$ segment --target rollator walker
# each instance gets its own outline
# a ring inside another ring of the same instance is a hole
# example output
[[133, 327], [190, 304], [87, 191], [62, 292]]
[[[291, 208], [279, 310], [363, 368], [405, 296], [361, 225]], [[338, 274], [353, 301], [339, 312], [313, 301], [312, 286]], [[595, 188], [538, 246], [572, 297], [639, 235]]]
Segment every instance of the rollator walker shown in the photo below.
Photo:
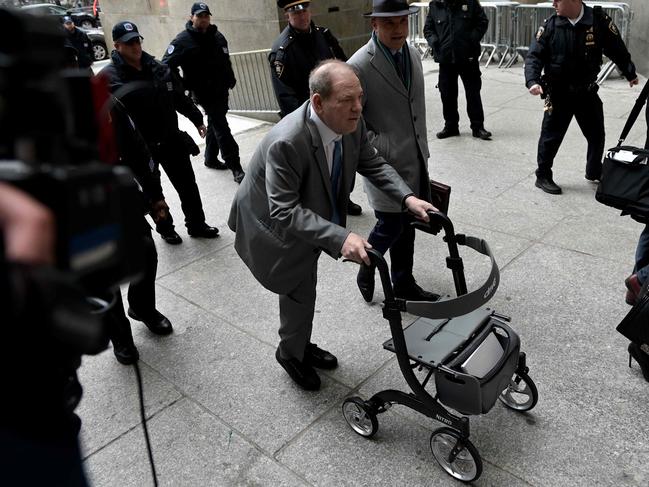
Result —
[[[368, 438], [378, 431], [378, 414], [384, 413], [394, 404], [405, 405], [447, 426], [434, 430], [429, 440], [432, 454], [441, 467], [454, 478], [464, 482], [475, 481], [482, 473], [482, 462], [478, 451], [470, 440], [469, 415], [486, 414], [498, 399], [515, 411], [529, 411], [537, 404], [538, 391], [528, 372], [525, 353], [521, 352], [519, 337], [508, 324], [512, 320], [485, 306], [497, 290], [499, 282], [499, 269], [487, 243], [481, 239], [454, 233], [453, 223], [443, 213], [429, 212], [430, 223], [413, 223], [420, 230], [435, 235], [443, 228], [448, 249], [447, 267], [452, 270], [457, 297], [447, 297], [435, 302], [409, 301], [395, 297], [387, 264], [382, 255], [373, 249], [368, 250], [371, 262], [378, 269], [384, 293], [383, 316], [389, 323], [392, 337], [383, 344], [384, 348], [396, 354], [400, 369], [412, 392], [386, 390], [376, 393], [368, 401], [355, 396], [345, 399], [342, 406], [343, 417], [356, 433]], [[466, 246], [490, 258], [491, 270], [487, 281], [477, 290], [467, 293], [463, 262], [458, 251], [458, 245]], [[401, 315], [404, 311], [419, 317], [403, 330]], [[425, 388], [434, 375], [436, 393], [433, 397]], [[415, 374], [414, 369], [428, 371], [423, 381]]]

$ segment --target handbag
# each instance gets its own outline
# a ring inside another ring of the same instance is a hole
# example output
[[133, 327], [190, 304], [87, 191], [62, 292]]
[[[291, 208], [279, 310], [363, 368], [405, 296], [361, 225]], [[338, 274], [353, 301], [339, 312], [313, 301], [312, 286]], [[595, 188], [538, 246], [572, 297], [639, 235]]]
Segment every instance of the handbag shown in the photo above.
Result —
[[622, 334], [632, 342], [639, 344], [649, 344], [649, 280], [647, 280], [641, 288], [640, 296], [635, 304], [616, 328], [618, 332]]
[[183, 131], [179, 131], [179, 135], [180, 141], [183, 146], [189, 155], [195, 156], [199, 155], [200, 151], [199, 147], [197, 145], [192, 138], [187, 132]]
[[649, 217], [649, 150], [622, 145], [637, 118], [649, 95], [649, 80], [637, 99], [624, 127], [616, 147], [608, 150], [603, 162], [601, 178], [595, 196], [600, 203], [622, 210], [623, 214], [629, 214], [633, 217], [645, 222]]
[[443, 183], [430, 179], [430, 186], [431, 202], [441, 213], [448, 214], [449, 203], [450, 201], [451, 187]]

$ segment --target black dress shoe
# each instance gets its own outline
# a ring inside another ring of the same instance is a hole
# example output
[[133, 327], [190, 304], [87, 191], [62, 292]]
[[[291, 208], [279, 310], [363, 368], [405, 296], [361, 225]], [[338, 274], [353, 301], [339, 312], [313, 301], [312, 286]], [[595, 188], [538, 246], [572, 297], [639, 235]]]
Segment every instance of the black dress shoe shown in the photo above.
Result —
[[480, 129], [474, 129], [472, 132], [473, 137], [482, 139], [483, 140], [490, 140], [492, 135], [492, 133], [483, 128], [478, 128]]
[[350, 200], [348, 201], [347, 212], [348, 214], [353, 216], [357, 216], [361, 215], [362, 211], [362, 207], [359, 205]]
[[443, 139], [455, 136], [459, 136], [460, 135], [459, 130], [456, 126], [455, 128], [444, 127], [444, 129], [436, 134], [437, 139]]
[[214, 162], [205, 160], [204, 164], [207, 168], [219, 170], [224, 170], [228, 169], [228, 167], [226, 163], [218, 159]]
[[113, 352], [117, 360], [120, 364], [127, 365], [131, 365], [138, 361], [139, 357], [139, 353], [136, 347], [133, 343], [121, 343], [113, 340]]
[[440, 295], [424, 290], [413, 281], [404, 285], [394, 284], [394, 290], [395, 296], [398, 298], [410, 301], [428, 301], [433, 302], [439, 300]]
[[314, 368], [294, 358], [286, 359], [282, 358], [278, 347], [275, 355], [278, 362], [285, 370], [292, 379], [301, 387], [306, 390], [318, 390], [320, 387], [320, 379]]
[[171, 231], [161, 234], [162, 239], [167, 243], [173, 245], [177, 245], [182, 243], [182, 239], [178, 233], [174, 230], [171, 230]]
[[371, 302], [372, 300], [375, 287], [375, 274], [374, 267], [361, 264], [359, 271], [357, 275], [357, 284], [363, 298], [367, 302]]
[[188, 233], [191, 237], [200, 238], [208, 238], [210, 239], [219, 237], [219, 232], [218, 228], [210, 226], [203, 222], [203, 225], [198, 227], [192, 228], [188, 228]]
[[245, 173], [242, 168], [238, 168], [232, 169], [233, 176], [233, 180], [237, 183], [240, 184], [244, 178], [245, 177]]
[[329, 352], [320, 348], [316, 344], [308, 343], [304, 355], [304, 363], [320, 369], [333, 369], [337, 367], [338, 363], [337, 358]]
[[136, 314], [130, 307], [128, 310], [128, 316], [135, 320], [143, 322], [152, 333], [159, 335], [170, 335], [173, 331], [172, 323], [163, 315], [155, 309], [151, 315], [143, 316]]
[[557, 195], [562, 193], [562, 189], [553, 181], [551, 177], [543, 177], [537, 176], [536, 183], [535, 181], [535, 186], [547, 193]]

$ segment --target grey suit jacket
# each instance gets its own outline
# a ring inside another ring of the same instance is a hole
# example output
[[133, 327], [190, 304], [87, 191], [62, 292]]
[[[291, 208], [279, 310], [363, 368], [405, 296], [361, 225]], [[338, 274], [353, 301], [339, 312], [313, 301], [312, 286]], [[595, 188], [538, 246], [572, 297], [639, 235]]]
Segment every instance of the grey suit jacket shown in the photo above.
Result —
[[323, 146], [317, 127], [309, 118], [310, 102], [306, 103], [280, 121], [264, 138], [255, 151], [244, 179], [235, 196], [227, 224], [236, 233], [235, 249], [259, 282], [268, 289], [279, 294], [288, 294], [307, 276], [322, 250], [338, 259], [342, 246], [349, 233], [345, 228], [347, 204], [355, 170], [370, 179], [401, 207], [404, 197], [413, 192], [368, 142], [365, 125], [361, 118], [356, 132], [343, 136], [343, 170], [337, 200], [342, 226], [329, 222], [332, 215], [332, 191], [329, 171]]
[[[376, 44], [372, 38], [368, 43], [357, 51], [347, 62], [358, 69], [364, 93], [363, 117], [367, 125], [369, 139], [379, 152], [401, 176], [418, 197], [430, 201], [427, 162], [429, 155], [427, 140], [426, 115], [423, 69], [418, 51], [406, 44], [409, 50], [412, 68], [410, 89], [408, 91], [393, 66]], [[390, 212], [399, 212], [402, 208], [370, 182], [365, 179], [365, 189], [372, 207], [376, 210]]]

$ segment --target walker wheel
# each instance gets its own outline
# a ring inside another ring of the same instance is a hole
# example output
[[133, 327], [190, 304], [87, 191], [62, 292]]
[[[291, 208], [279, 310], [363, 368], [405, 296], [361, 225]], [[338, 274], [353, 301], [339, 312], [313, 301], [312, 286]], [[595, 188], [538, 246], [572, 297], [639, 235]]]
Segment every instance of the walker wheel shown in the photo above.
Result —
[[346, 421], [353, 430], [358, 434], [367, 438], [372, 437], [378, 430], [378, 423], [376, 413], [369, 407], [365, 401], [358, 397], [349, 397], [343, 402], [342, 409], [343, 415]]
[[522, 412], [531, 410], [536, 404], [538, 400], [538, 391], [534, 382], [526, 373], [522, 372], [515, 372], [507, 388], [501, 394], [499, 398], [507, 407]]
[[430, 445], [433, 456], [442, 468], [450, 475], [456, 479], [465, 482], [472, 482], [480, 477], [483, 468], [480, 456], [474, 445], [467, 439], [462, 440], [458, 432], [450, 428], [443, 427], [434, 431], [431, 436], [430, 441]]

